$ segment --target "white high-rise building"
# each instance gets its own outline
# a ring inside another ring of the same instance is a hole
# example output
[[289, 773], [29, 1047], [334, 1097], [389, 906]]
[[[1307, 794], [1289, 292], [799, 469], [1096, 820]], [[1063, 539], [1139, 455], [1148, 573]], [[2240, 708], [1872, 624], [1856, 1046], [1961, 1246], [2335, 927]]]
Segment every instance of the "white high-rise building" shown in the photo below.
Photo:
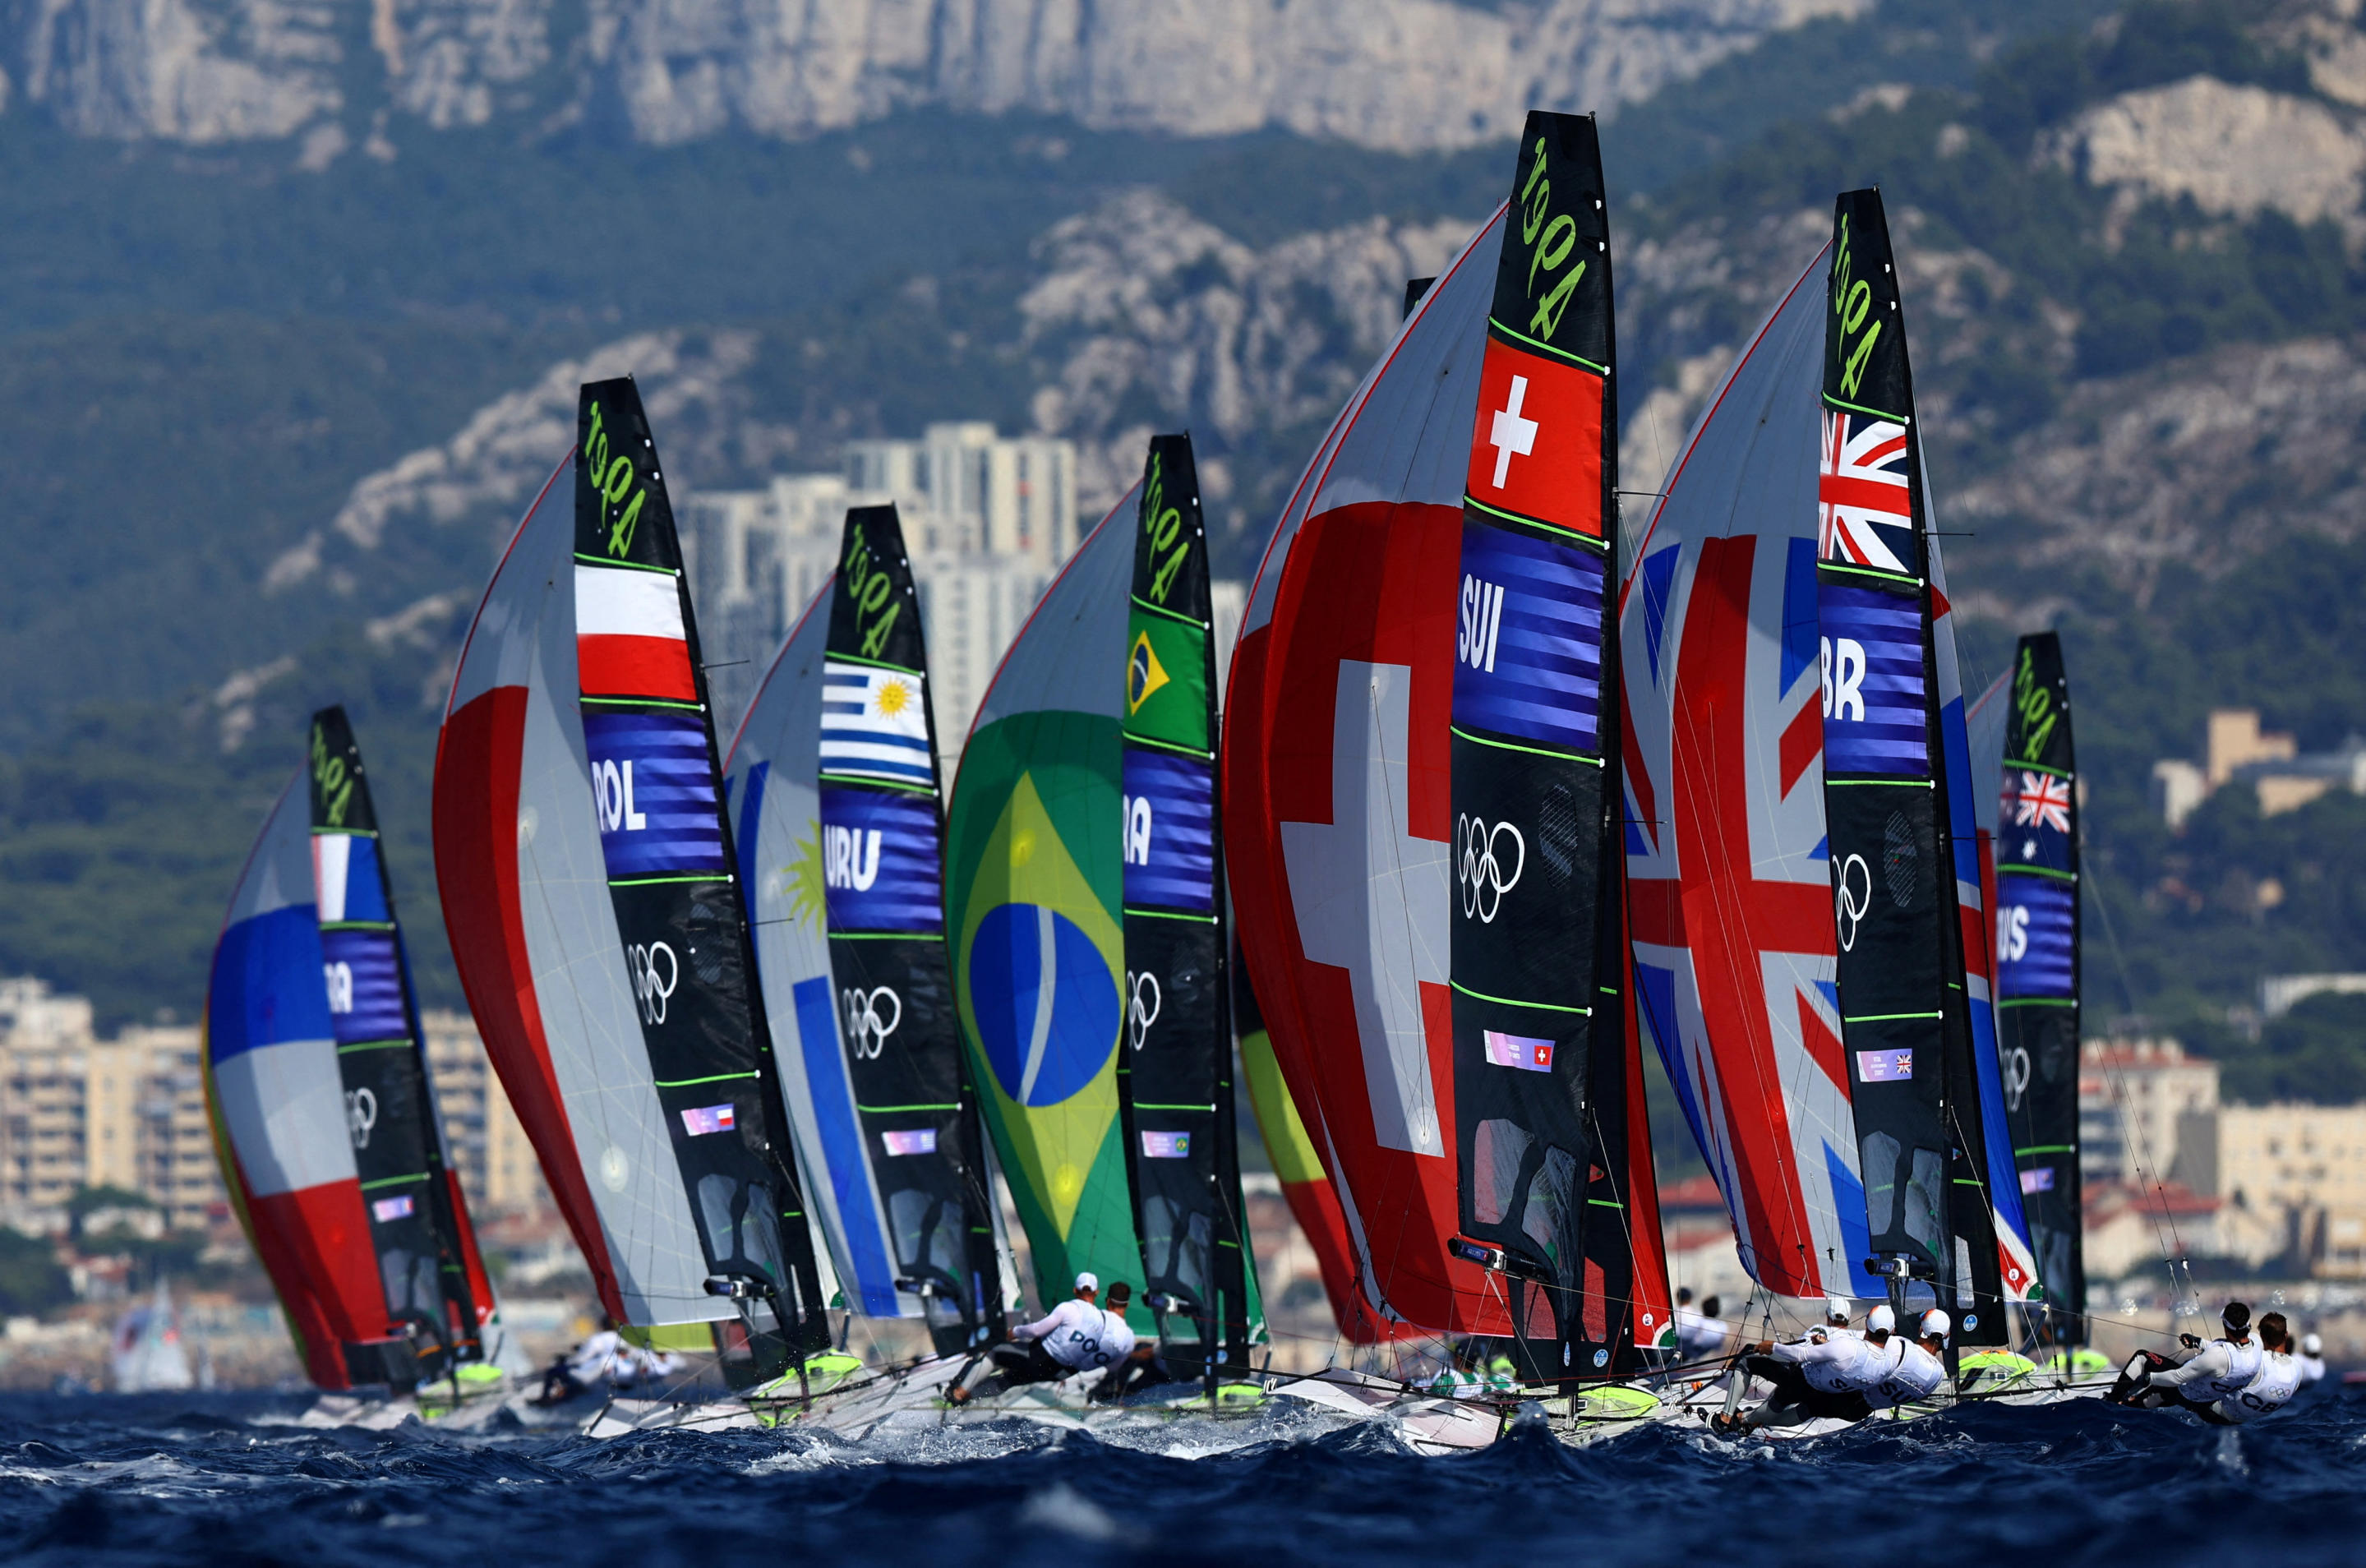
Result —
[[1068, 441], [1044, 437], [1001, 438], [987, 422], [930, 423], [919, 440], [876, 440], [848, 443], [844, 472], [851, 487], [893, 497], [903, 511], [908, 541], [915, 550], [1028, 557], [1042, 567], [1054, 570], [1074, 550], [1077, 536], [1075, 446]]

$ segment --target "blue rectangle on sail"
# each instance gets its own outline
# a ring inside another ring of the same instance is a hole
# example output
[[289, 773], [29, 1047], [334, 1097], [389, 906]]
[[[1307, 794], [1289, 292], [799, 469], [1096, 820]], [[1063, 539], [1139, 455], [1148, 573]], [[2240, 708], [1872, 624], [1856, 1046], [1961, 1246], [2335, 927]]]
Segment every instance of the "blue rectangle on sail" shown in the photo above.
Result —
[[1600, 555], [1493, 526], [1465, 524], [1452, 716], [1458, 727], [1589, 754], [1597, 752], [1603, 626], [1604, 561]]
[[1131, 746], [1123, 757], [1123, 901], [1127, 906], [1214, 913], [1213, 771], [1207, 762]]
[[401, 973], [395, 936], [389, 931], [331, 930], [321, 933], [330, 1018], [334, 1038], [341, 1044], [405, 1038], [411, 1033], [402, 994]]
[[1820, 587], [1819, 608], [1822, 663], [1825, 767], [1828, 775], [1930, 776], [1921, 609], [1919, 598], [1826, 582]]
[[850, 1293], [866, 1316], [897, 1316], [900, 1310], [895, 1285], [896, 1270], [883, 1245], [884, 1229], [839, 1033], [829, 979], [816, 977], [798, 982], [791, 991], [800, 1053], [805, 1066], [823, 1166], [828, 1173], [853, 1274]]
[[1998, 876], [1998, 996], [2004, 1000], [2025, 998], [2072, 999], [2075, 995], [2074, 942], [2077, 890], [2075, 884], [2042, 876], [2006, 874]]
[[608, 875], [614, 880], [725, 872], [717, 789], [702, 715], [586, 711], [583, 721], [595, 805]]
[[929, 934], [942, 931], [943, 915], [936, 796], [892, 794], [869, 788], [824, 786], [820, 791], [820, 845], [828, 928], [831, 933], [887, 931]]
[[209, 1059], [218, 1064], [247, 1050], [287, 1043], [332, 1039], [334, 1031], [320, 976], [322, 949], [313, 903], [287, 905], [230, 925], [220, 937], [208, 988], [207, 1046]]

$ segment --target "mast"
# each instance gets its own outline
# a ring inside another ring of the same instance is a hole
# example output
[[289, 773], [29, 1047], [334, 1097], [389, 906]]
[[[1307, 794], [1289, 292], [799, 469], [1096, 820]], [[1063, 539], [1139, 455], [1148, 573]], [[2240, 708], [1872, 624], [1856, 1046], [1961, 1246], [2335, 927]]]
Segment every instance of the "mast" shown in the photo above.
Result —
[[1215, 663], [1207, 546], [1190, 439], [1184, 434], [1153, 436], [1139, 492], [1122, 688], [1122, 849], [1126, 1020], [1117, 1074], [1125, 1155], [1148, 1303], [1161, 1316], [1161, 1341], [1172, 1348], [1187, 1324], [1207, 1370], [1247, 1371], [1252, 1339], [1264, 1328], [1241, 1195], [1227, 985], [1227, 928], [1216, 784]]
[[719, 784], [722, 773], [679, 540], [653, 442], [634, 382], [623, 378], [584, 386], [579, 404], [573, 564], [581, 726], [610, 897], [658, 1102], [665, 1113], [675, 1171], [690, 1197], [706, 1267], [706, 1292], [738, 1304], [759, 1376], [784, 1365], [794, 1350], [828, 1344], [828, 1326], [791, 1147]]
[[389, 1322], [405, 1326], [421, 1350], [419, 1371], [431, 1379], [454, 1362], [483, 1359], [479, 1325], [490, 1311], [490, 1291], [467, 1224], [465, 1202], [448, 1156], [431, 1085], [406, 951], [397, 919], [390, 876], [358, 747], [343, 707], [330, 706], [312, 715], [307, 774], [313, 880], [329, 1013], [354, 1156]]
[[[891, 505], [850, 509], [831, 592], [817, 733], [818, 870], [837, 1005], [810, 1015], [800, 994], [795, 1033], [816, 1085], [842, 1081], [861, 1132], [858, 1140], [826, 1139], [829, 1179], [839, 1188], [839, 1211], [852, 1207], [851, 1189], [867, 1181], [889, 1253], [877, 1260], [859, 1256], [867, 1224], [847, 1230], [849, 1260], [868, 1315], [902, 1315], [904, 1300], [929, 1321], [937, 1351], [948, 1355], [1002, 1338], [1005, 1326], [992, 1196], [975, 1099], [964, 1066], [945, 945], [938, 756], [919, 604], [896, 509]], [[892, 1260], [892, 1273], [882, 1282], [876, 1264]], [[842, 1067], [819, 1057], [842, 1049]]]
[[1461, 1256], [1497, 1270], [1514, 1327], [1515, 1362], [1531, 1382], [1604, 1373], [1634, 1361], [1628, 1240], [1623, 1226], [1594, 1223], [1620, 1212], [1627, 1151], [1625, 1034], [1620, 992], [1623, 904], [1616, 638], [1606, 634], [1605, 583], [1617, 551], [1615, 352], [1606, 214], [1595, 124], [1591, 117], [1530, 113], [1515, 165], [1512, 213], [1499, 248], [1463, 505], [1451, 740], [1453, 1061]]
[[[1822, 389], [1817, 593], [1829, 852], [1839, 951], [1836, 977], [1872, 1259], [1902, 1316], [1908, 1280], [1926, 1280], [1951, 1306], [2001, 1298], [1985, 1176], [1980, 1099], [1972, 1043], [1941, 729], [1932, 577], [1919, 440], [1896, 271], [1878, 191], [1862, 189], [1838, 197], [1828, 295]], [[2002, 1313], [1974, 1313], [1971, 1332], [2001, 1327]]]
[[2050, 631], [2022, 637], [2011, 670], [1996, 852], [1997, 1018], [2007, 1108], [2011, 1119], [2020, 1190], [2028, 1216], [2044, 1296], [2045, 1337], [2053, 1348], [2087, 1343], [2079, 1115], [2080, 952], [2077, 777], [2067, 684], [2058, 636]]

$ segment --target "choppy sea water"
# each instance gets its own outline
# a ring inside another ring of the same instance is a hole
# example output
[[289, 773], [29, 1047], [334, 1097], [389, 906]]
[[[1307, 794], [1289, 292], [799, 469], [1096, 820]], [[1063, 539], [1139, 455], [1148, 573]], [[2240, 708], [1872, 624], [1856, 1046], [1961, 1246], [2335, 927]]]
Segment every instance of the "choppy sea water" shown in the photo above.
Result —
[[1745, 1453], [1691, 1430], [1649, 1427], [1581, 1452], [1536, 1431], [1516, 1431], [1491, 1450], [1442, 1459], [1407, 1453], [1387, 1432], [1279, 1414], [1253, 1425], [1188, 1422], [1109, 1438], [1011, 1422], [854, 1443], [807, 1434], [671, 1432], [601, 1441], [549, 1433], [461, 1438], [414, 1426], [389, 1432], [303, 1429], [285, 1424], [303, 1402], [261, 1395], [0, 1397], [0, 1549], [10, 1560], [66, 1564], [178, 1562], [497, 1564], [1078, 1564], [1114, 1562], [1526, 1564], [1898, 1563], [2358, 1563], [2366, 1561], [2366, 1390], [2330, 1390], [2240, 1432], [2206, 1429], [2182, 1416], [2080, 1404], [2030, 1409], [1986, 1408]]

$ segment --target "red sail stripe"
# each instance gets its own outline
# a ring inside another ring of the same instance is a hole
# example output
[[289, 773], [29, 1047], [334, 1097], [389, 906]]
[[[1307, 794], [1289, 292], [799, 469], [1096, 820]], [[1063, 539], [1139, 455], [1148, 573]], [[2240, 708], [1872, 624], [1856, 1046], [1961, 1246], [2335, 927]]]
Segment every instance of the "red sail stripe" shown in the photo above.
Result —
[[684, 639], [637, 636], [592, 635], [577, 637], [580, 689], [588, 694], [648, 697], [695, 703], [698, 694]]

